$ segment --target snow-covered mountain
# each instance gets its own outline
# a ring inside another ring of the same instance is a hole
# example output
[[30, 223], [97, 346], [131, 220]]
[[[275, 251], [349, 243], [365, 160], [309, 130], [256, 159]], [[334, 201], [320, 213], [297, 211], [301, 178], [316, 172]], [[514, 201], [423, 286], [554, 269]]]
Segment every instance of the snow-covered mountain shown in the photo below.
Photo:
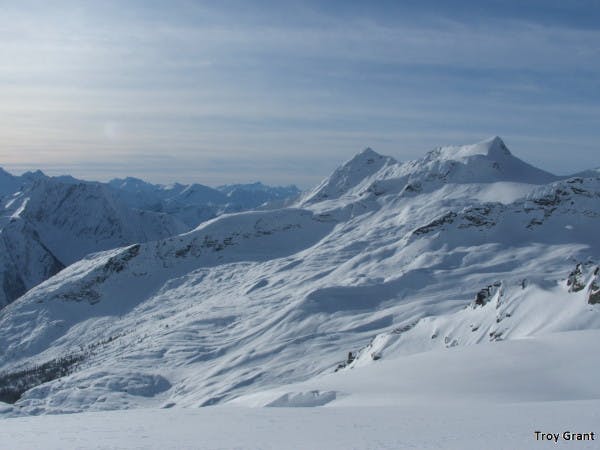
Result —
[[[513, 156], [499, 137], [495, 137], [476, 144], [457, 147], [441, 147], [433, 150], [420, 160], [399, 163], [392, 158], [380, 155], [368, 148], [358, 154], [352, 159], [338, 169], [313, 190], [306, 194], [302, 203], [311, 204], [320, 201], [351, 197], [359, 198], [372, 194], [376, 196], [384, 195], [431, 192], [448, 185], [453, 187], [457, 184], [474, 185], [477, 192], [480, 184], [512, 192], [517, 189], [517, 196], [522, 193], [520, 189], [527, 190], [529, 186], [549, 183], [560, 178], [534, 167]], [[492, 185], [496, 182], [505, 182], [501, 185]], [[512, 187], [508, 182], [519, 183]]]
[[17, 191], [21, 183], [20, 182], [19, 178], [11, 174], [0, 168], [0, 198], [6, 195]]
[[[88, 254], [131, 244], [157, 240], [182, 233], [223, 212], [229, 204], [227, 195], [217, 190], [201, 185], [176, 185], [169, 187], [153, 185], [137, 179], [115, 180], [107, 184], [81, 181], [69, 176], [49, 177], [38, 171], [16, 176], [0, 170], [0, 292], [0, 309], [39, 283]], [[274, 192], [272, 196], [267, 195], [265, 202], [270, 198], [280, 200], [279, 188], [264, 187], [266, 192]], [[257, 203], [248, 202], [247, 204], [236, 203], [236, 209], [255, 208]]]
[[[156, 406], [202, 406], [232, 402], [275, 406], [322, 405], [351, 394], [317, 389], [324, 378], [328, 387], [352, 371], [419, 352], [471, 345], [498, 345], [496, 341], [567, 331], [600, 328], [599, 263], [600, 176], [557, 177], [520, 161], [497, 137], [473, 145], [437, 148], [418, 161], [400, 162], [367, 149], [350, 160], [319, 185], [289, 207], [223, 215], [181, 235], [89, 255], [33, 289], [0, 312], [0, 396], [16, 406], [3, 408], [6, 415], [34, 414]], [[303, 381], [312, 387], [308, 394], [284, 385]]]
[[117, 201], [106, 186], [98, 183], [66, 182], [40, 175], [32, 176], [24, 174], [17, 191], [4, 197], [1, 204], [2, 214], [0, 221], [1, 245], [3, 249], [0, 258], [0, 275], [2, 282], [0, 293], [0, 306], [4, 306], [66, 266], [91, 253], [134, 243], [163, 238], [186, 231], [184, 224], [166, 214], [157, 213], [129, 208]]
[[248, 210], [257, 208], [264, 204], [285, 201], [296, 197], [301, 193], [295, 186], [279, 187], [268, 186], [261, 183], [226, 185], [214, 188], [195, 183], [187, 185], [177, 183], [170, 185], [159, 185], [151, 184], [139, 179], [129, 177], [125, 179], [115, 179], [109, 182], [109, 186], [114, 190], [115, 196], [130, 206], [135, 208], [167, 213], [185, 223], [188, 227], [193, 228], [202, 222], [213, 218], [221, 214]]
[[228, 212], [235, 212], [258, 207], [265, 204], [274, 205], [284, 206], [290, 203], [300, 195], [298, 188], [294, 185], [276, 187], [264, 185], [263, 183], [258, 182], [247, 184], [237, 184], [225, 185], [217, 187], [218, 190], [226, 195], [228, 199]]

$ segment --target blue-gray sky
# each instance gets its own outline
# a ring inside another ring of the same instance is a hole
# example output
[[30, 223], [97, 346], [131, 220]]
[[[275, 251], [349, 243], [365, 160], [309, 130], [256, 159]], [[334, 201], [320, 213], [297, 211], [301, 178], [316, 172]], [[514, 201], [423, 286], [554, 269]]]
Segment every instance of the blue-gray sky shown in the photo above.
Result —
[[366, 145], [402, 160], [416, 158], [437, 145], [469, 143], [499, 134], [517, 156], [552, 172], [565, 173], [600, 166], [600, 2], [583, 0], [483, 1], [257, 1], [141, 1], [37, 2], [0, 0], [0, 165], [15, 172], [38, 167], [50, 174], [69, 173], [83, 178], [104, 180], [128, 174], [156, 182], [195, 181], [211, 185], [259, 180], [274, 184], [294, 183], [308, 188]]

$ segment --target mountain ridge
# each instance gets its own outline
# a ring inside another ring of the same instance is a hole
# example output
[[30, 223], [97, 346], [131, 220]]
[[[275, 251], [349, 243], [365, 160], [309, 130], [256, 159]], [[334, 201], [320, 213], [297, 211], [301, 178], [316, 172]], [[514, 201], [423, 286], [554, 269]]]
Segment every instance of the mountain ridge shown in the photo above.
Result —
[[[182, 233], [191, 229], [200, 223], [230, 210], [245, 210], [274, 199], [279, 201], [283, 195], [279, 189], [265, 186], [259, 200], [253, 195], [243, 197], [244, 186], [237, 187], [242, 193], [236, 202], [220, 191], [197, 184], [188, 186], [176, 185], [172, 188], [164, 188], [133, 178], [107, 183], [82, 181], [69, 176], [49, 177], [39, 170], [16, 176], [0, 170], [0, 229], [5, 245], [0, 261], [0, 309], [42, 281], [88, 254], [130, 244], [155, 240]], [[292, 196], [293, 188], [286, 192]]]
[[147, 407], [195, 407], [227, 403], [251, 393], [308, 379], [318, 383], [322, 374], [355, 369], [407, 353], [537, 335], [538, 333], [600, 328], [600, 312], [595, 301], [600, 244], [596, 231], [600, 217], [600, 176], [527, 180], [528, 170], [513, 178], [492, 167], [498, 156], [485, 156], [465, 150], [469, 168], [487, 168], [484, 174], [430, 156], [405, 164], [364, 150], [290, 207], [226, 214], [213, 219], [185, 234], [87, 256], [33, 289], [0, 312], [0, 381], [35, 367], [65, 364], [65, 375], [42, 382], [9, 391], [19, 398], [4, 414], [13, 415]]

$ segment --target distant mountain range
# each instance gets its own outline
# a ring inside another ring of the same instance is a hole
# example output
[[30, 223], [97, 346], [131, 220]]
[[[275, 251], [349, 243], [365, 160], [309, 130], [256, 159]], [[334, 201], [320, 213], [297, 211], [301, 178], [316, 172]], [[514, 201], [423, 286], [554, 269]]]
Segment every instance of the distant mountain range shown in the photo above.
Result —
[[106, 183], [81, 181], [69, 176], [49, 177], [38, 171], [16, 176], [0, 169], [0, 307], [9, 303], [50, 276], [88, 254], [130, 244], [151, 241], [186, 232], [203, 222], [224, 213], [254, 209], [269, 202], [281, 203], [296, 197], [300, 191], [295, 187], [270, 187], [260, 183], [226, 186], [215, 189], [198, 184], [166, 186], [151, 184], [135, 178], [116, 179]]

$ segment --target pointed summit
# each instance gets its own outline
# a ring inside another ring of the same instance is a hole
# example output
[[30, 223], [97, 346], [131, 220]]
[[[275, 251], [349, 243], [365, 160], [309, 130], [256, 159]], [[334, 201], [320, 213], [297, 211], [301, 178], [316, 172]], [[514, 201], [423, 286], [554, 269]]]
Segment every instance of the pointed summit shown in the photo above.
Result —
[[444, 174], [445, 179], [463, 183], [476, 182], [510, 181], [539, 184], [555, 181], [559, 177], [530, 165], [513, 155], [499, 136], [495, 136], [470, 145], [440, 147], [428, 153], [422, 161], [423, 165], [429, 168], [428, 170]]
[[503, 141], [499, 136], [493, 136], [474, 145], [476, 146], [480, 146], [484, 149], [487, 149], [487, 156], [507, 156], [512, 154]]
[[382, 155], [368, 147], [358, 153], [351, 159], [338, 168], [316, 188], [308, 193], [304, 200], [304, 203], [313, 203], [324, 200], [339, 198], [387, 165], [397, 163], [392, 157]]
[[501, 137], [497, 135], [494, 136], [487, 139], [482, 140], [481, 143], [489, 143], [490, 145], [497, 146], [501, 146], [505, 147], [505, 145]]
[[340, 167], [361, 166], [375, 164], [379, 161], [384, 160], [388, 160], [392, 158], [384, 156], [374, 151], [371, 147], [367, 147], [361, 151], [357, 153], [349, 160]]
[[382, 157], [382, 155], [373, 150], [371, 147], [366, 147], [366, 148], [356, 154], [356, 156], [360, 156], [364, 155], [365, 156]]
[[447, 146], [438, 148], [427, 154], [426, 158], [431, 159], [464, 161], [472, 157], [488, 157], [496, 159], [503, 159], [512, 155], [503, 141], [499, 136], [495, 136], [470, 145], [456, 146]]

